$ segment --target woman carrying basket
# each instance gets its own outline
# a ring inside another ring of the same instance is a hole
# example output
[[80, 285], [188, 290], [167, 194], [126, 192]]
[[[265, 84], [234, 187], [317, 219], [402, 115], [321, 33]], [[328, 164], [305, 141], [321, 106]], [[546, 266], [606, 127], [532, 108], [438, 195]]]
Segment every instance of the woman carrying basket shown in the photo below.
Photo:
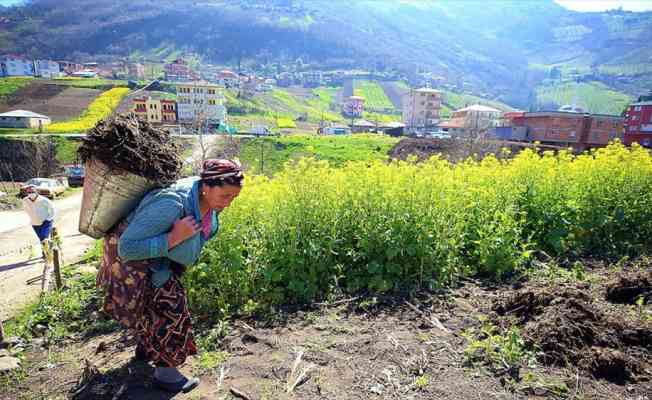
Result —
[[167, 188], [154, 190], [144, 197], [137, 208], [105, 238], [102, 266], [97, 283], [107, 291], [104, 309], [124, 326], [135, 330], [137, 338], [136, 358], [152, 362], [156, 367], [153, 379], [156, 386], [171, 392], [188, 392], [198, 386], [199, 379], [186, 377], [176, 368], [183, 364], [187, 357], [197, 353], [192, 331], [185, 290], [179, 280], [186, 267], [196, 262], [205, 243], [217, 233], [219, 225], [218, 215], [239, 195], [245, 177], [238, 162], [227, 160], [205, 160], [200, 177], [184, 179]]

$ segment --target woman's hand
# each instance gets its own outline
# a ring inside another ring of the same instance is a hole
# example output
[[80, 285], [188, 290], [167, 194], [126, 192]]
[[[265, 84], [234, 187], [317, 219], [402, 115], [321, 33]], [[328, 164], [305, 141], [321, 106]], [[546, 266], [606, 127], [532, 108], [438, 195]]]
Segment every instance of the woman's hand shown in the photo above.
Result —
[[168, 235], [168, 249], [171, 249], [176, 246], [198, 233], [201, 229], [201, 227], [195, 220], [193, 216], [187, 216], [175, 222], [172, 229]]

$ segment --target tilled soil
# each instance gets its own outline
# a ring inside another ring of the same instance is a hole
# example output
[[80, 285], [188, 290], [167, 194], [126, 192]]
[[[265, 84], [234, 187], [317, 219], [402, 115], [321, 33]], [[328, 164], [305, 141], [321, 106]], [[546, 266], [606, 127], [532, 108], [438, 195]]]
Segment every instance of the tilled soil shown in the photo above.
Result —
[[[641, 381], [648, 382], [652, 377], [652, 323], [634, 310], [620, 310], [605, 300], [613, 297], [614, 283], [560, 283], [554, 286], [530, 283], [513, 293], [506, 293], [493, 303], [493, 308], [499, 319], [520, 327], [529, 345], [539, 351], [539, 359], [543, 364], [567, 367], [575, 366], [591, 374], [596, 378], [620, 384]], [[625, 271], [615, 279], [619, 282], [635, 273]], [[625, 281], [628, 288], [632, 282]]]
[[35, 81], [24, 87], [19, 89], [6, 98], [0, 101], [0, 113], [20, 109], [27, 110], [48, 116], [55, 122], [70, 120], [77, 117], [87, 109], [88, 105], [102, 93], [100, 90], [92, 89], [77, 88], [37, 81]]
[[[191, 358], [182, 371], [202, 377], [201, 387], [188, 394], [169, 395], [152, 387], [152, 367], [132, 359], [135, 344], [133, 338], [119, 332], [82, 339], [73, 338], [45, 352], [38, 347], [27, 352], [27, 377], [0, 399], [43, 398], [112, 399], [305, 399], [309, 400], [368, 399], [555, 399], [565, 398], [649, 400], [652, 386], [649, 380], [650, 341], [649, 306], [641, 311], [635, 306], [611, 303], [605, 300], [607, 283], [615, 274], [605, 269], [590, 274], [590, 282], [525, 282], [515, 286], [467, 279], [457, 288], [420, 294], [409, 299], [394, 297], [370, 297], [343, 299], [332, 305], [316, 305], [290, 314], [280, 312], [274, 320], [240, 319], [230, 321], [228, 335], [213, 344], [226, 355], [224, 362], [207, 369], [200, 356]], [[487, 324], [487, 316], [503, 329], [513, 324], [520, 326], [528, 344], [541, 353], [540, 364], [534, 367], [522, 365], [519, 385], [507, 385], [504, 378], [468, 365], [464, 352], [469, 343], [464, 333]], [[546, 381], [565, 388], [562, 392], [546, 389]], [[615, 370], [625, 371], [619, 380], [615, 378]], [[528, 380], [525, 375], [537, 377]]]
[[161, 184], [170, 183], [179, 178], [182, 166], [179, 146], [173, 142], [168, 132], [158, 128], [138, 119], [133, 113], [126, 115], [119, 115], [99, 122], [87, 135], [78, 151], [81, 158], [84, 162], [92, 158], [96, 158], [112, 169], [119, 171], [125, 171], [144, 177]]
[[606, 284], [606, 299], [611, 302], [625, 304], [636, 304], [637, 300], [645, 304], [652, 302], [652, 269], [646, 271], [642, 270], [626, 271], [619, 274], [611, 281]]

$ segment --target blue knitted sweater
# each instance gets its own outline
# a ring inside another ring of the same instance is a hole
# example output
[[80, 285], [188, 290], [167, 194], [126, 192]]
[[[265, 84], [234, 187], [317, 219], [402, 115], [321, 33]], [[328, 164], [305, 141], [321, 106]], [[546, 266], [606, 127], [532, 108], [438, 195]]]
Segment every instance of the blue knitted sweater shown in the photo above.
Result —
[[200, 180], [196, 177], [181, 180], [167, 188], [153, 190], [142, 199], [139, 205], [127, 218], [128, 226], [119, 241], [118, 248], [119, 256], [125, 261], [154, 259], [151, 268], [153, 285], [157, 287], [163, 286], [171, 276], [170, 260], [186, 266], [192, 265], [196, 262], [205, 243], [217, 233], [219, 226], [218, 214], [214, 211], [211, 212], [212, 223], [210, 236], [207, 240], [200, 232], [171, 249], [168, 249], [168, 234], [177, 220], [190, 215], [194, 217], [197, 222], [201, 224], [199, 201]]

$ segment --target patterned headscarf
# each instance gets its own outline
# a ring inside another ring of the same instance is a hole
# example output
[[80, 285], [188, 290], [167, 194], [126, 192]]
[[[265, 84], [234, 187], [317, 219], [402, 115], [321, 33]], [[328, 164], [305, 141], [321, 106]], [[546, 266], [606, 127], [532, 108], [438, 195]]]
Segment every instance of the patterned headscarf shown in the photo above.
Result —
[[227, 183], [233, 184], [235, 183], [240, 184], [244, 176], [240, 162], [224, 159], [206, 159], [203, 164], [200, 176], [202, 180], [209, 181], [221, 180]]

